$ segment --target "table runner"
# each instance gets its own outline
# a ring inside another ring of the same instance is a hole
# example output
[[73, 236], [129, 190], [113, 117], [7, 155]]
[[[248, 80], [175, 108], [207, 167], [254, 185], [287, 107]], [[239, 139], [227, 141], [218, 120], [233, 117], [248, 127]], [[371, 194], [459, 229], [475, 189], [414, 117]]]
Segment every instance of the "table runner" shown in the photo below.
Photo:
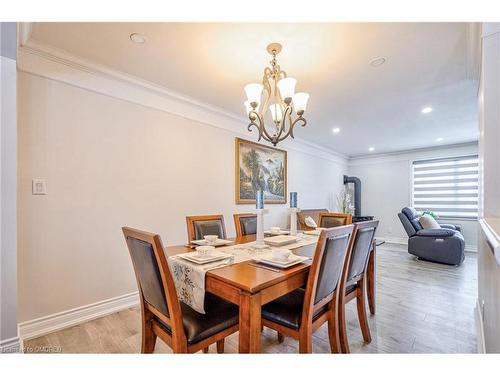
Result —
[[[172, 256], [168, 258], [168, 262], [173, 278], [179, 300], [192, 308], [199, 313], [204, 314], [205, 284], [206, 272], [218, 268], [233, 264], [251, 260], [257, 255], [270, 253], [272, 250], [271, 246], [265, 249], [257, 249], [254, 241], [249, 243], [220, 247], [216, 250], [234, 255], [232, 257], [223, 260], [201, 265], [190, 262], [178, 256]], [[301, 235], [296, 243], [283, 246], [279, 248], [291, 250], [316, 243], [318, 240], [318, 236], [313, 236]]]

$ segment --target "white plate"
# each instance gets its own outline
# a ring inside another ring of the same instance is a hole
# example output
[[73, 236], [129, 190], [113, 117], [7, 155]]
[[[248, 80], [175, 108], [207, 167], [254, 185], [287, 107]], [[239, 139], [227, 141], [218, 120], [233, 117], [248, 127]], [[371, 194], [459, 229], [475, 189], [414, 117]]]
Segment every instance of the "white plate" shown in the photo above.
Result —
[[293, 243], [297, 241], [297, 237], [288, 235], [277, 235], [279, 236], [267, 237], [269, 238], [264, 238], [264, 243], [271, 246], [282, 246]]
[[216, 251], [209, 255], [199, 256], [197, 252], [190, 252], [178, 254], [178, 256], [186, 260], [193, 262], [197, 264], [204, 264], [224, 259], [232, 257], [234, 255], [230, 254]]
[[271, 254], [266, 254], [253, 258], [253, 259], [258, 262], [276, 267], [281, 268], [287, 268], [300, 263], [304, 261], [309, 259], [308, 257], [295, 255], [296, 254], [291, 254], [289, 258], [286, 261], [274, 259]]
[[280, 235], [286, 235], [290, 234], [290, 231], [288, 230], [281, 230], [278, 232], [274, 232], [270, 230], [266, 230], [265, 232], [264, 230], [264, 234], [275, 236]]
[[217, 247], [227, 245], [233, 243], [233, 241], [229, 240], [221, 239], [217, 239], [215, 243], [210, 243], [204, 239], [200, 240], [192, 240], [191, 243], [193, 243], [197, 245], [209, 245]]

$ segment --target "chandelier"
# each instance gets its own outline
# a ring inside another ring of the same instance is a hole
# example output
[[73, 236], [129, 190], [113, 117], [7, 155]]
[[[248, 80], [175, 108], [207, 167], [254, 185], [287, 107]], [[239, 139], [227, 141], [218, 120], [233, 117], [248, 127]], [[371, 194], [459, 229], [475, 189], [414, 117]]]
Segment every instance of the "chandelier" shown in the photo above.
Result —
[[[276, 56], [282, 49], [281, 43], [272, 43], [267, 46], [267, 51], [272, 55], [271, 66], [265, 68], [262, 83], [251, 83], [246, 85], [244, 89], [248, 98], [244, 103], [250, 122], [247, 129], [251, 132], [253, 127], [257, 127], [259, 134], [259, 142], [262, 138], [275, 145], [289, 136], [294, 139], [293, 129], [295, 125], [299, 123], [304, 127], [307, 123], [303, 115], [306, 109], [307, 103], [309, 98], [309, 94], [303, 92], [295, 93], [296, 79], [287, 76], [286, 72], [282, 70], [277, 63]], [[268, 109], [270, 113], [273, 125], [266, 127], [265, 120], [265, 115]], [[294, 120], [293, 116], [294, 110], [296, 115]]]

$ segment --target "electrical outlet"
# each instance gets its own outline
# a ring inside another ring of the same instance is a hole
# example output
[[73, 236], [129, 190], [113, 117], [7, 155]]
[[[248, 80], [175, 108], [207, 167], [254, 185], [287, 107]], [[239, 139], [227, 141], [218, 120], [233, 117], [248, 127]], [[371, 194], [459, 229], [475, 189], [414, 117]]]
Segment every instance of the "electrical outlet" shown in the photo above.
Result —
[[33, 178], [32, 181], [32, 194], [35, 195], [47, 195], [46, 182], [44, 179], [37, 179]]

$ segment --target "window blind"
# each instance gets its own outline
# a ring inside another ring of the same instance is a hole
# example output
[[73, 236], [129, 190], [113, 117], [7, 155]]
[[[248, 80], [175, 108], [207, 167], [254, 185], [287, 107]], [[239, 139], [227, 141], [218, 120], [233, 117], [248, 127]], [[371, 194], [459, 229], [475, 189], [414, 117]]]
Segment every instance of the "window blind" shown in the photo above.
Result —
[[418, 211], [430, 210], [436, 212], [441, 218], [477, 218], [478, 212], [478, 155], [428, 160], [413, 161], [413, 207]]

